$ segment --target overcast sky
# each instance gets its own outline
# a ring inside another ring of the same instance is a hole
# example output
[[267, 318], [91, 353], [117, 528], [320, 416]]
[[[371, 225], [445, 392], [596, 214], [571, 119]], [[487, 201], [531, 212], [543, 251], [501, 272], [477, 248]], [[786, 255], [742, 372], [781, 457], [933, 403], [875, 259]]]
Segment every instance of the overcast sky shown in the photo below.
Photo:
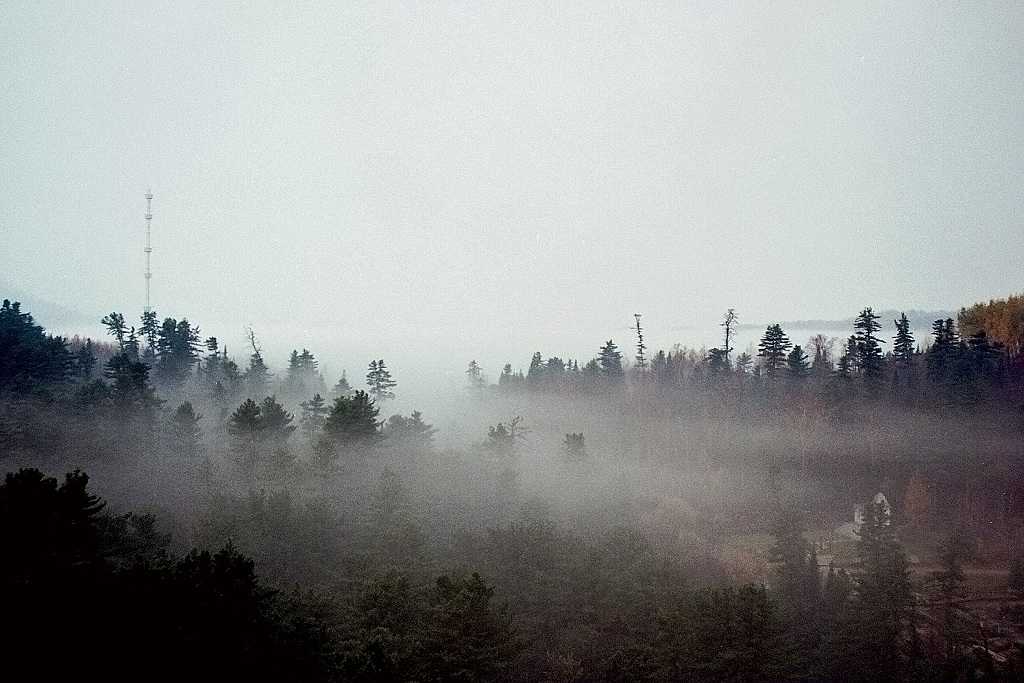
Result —
[[637, 311], [658, 342], [702, 342], [668, 330], [690, 324], [712, 329], [726, 308], [736, 308], [744, 322], [850, 317], [863, 307], [946, 309], [1022, 291], [1024, 230], [1024, 2], [996, 2], [493, 2], [321, 3], [45, 2], [0, 1], [0, 284], [72, 307], [91, 318], [116, 309], [133, 317], [143, 309], [144, 192], [153, 190], [152, 304], [161, 316], [189, 317], [207, 332], [238, 339], [244, 324], [270, 335], [296, 334], [295, 346], [333, 334], [339, 343], [386, 350], [442, 338], [472, 357], [489, 345], [521, 346], [526, 361], [540, 339], [550, 338], [552, 355], [578, 337], [587, 349], [628, 327]]

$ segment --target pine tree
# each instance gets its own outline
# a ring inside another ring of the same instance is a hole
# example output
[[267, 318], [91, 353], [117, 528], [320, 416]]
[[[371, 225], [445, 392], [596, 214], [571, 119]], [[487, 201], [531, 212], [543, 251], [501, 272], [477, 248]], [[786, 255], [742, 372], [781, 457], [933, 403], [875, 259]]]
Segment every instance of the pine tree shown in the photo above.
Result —
[[408, 418], [397, 414], [391, 416], [383, 426], [383, 436], [390, 441], [416, 449], [429, 450], [433, 449], [434, 435], [438, 430], [432, 425], [423, 421], [421, 411], [413, 411]]
[[325, 399], [317, 392], [310, 400], [300, 403], [301, 412], [300, 421], [300, 426], [304, 434], [310, 438], [319, 433], [322, 429], [326, 421], [329, 410], [325, 403]]
[[[113, 312], [101, 318], [101, 322], [107, 329], [109, 335], [114, 336], [120, 350], [124, 352], [128, 329], [122, 313]], [[9, 302], [5, 299], [4, 306], [6, 307]], [[15, 306], [18, 306], [16, 301]]]
[[487, 381], [482, 370], [479, 365], [475, 360], [471, 360], [465, 374], [467, 377], [467, 383], [470, 388], [479, 390], [486, 386]]
[[899, 319], [894, 321], [896, 331], [893, 341], [893, 363], [896, 375], [896, 385], [914, 386], [914, 370], [915, 340], [910, 329], [910, 324], [904, 312]]
[[93, 345], [91, 339], [86, 339], [85, 344], [79, 349], [75, 355], [75, 375], [83, 380], [87, 380], [92, 379], [97, 362], [97, 359], [93, 351]]
[[0, 391], [7, 390], [25, 391], [41, 386], [56, 386], [70, 378], [74, 369], [74, 361], [63, 338], [47, 335], [42, 327], [34, 323], [32, 316], [20, 310], [20, 303], [4, 300], [0, 309]]
[[768, 326], [760, 341], [758, 355], [762, 360], [762, 369], [769, 378], [774, 378], [777, 370], [785, 365], [787, 354], [792, 344], [778, 323]]
[[854, 326], [855, 332], [854, 336], [857, 365], [870, 391], [877, 392], [880, 388], [884, 373], [884, 362], [880, 342], [875, 333], [881, 329], [877, 316], [870, 307], [862, 310], [855, 320]]
[[532, 387], [537, 387], [546, 379], [547, 373], [547, 369], [540, 352], [536, 351], [533, 355], [526, 376], [526, 383]]
[[156, 333], [154, 376], [162, 385], [174, 389], [179, 389], [189, 375], [194, 364], [198, 362], [199, 352], [200, 330], [191, 326], [186, 318], [179, 321], [172, 318], [166, 318]]
[[599, 349], [599, 354], [597, 359], [601, 374], [603, 378], [610, 383], [614, 384], [621, 383], [624, 377], [624, 372], [622, 364], [622, 355], [612, 340], [608, 340], [606, 344]]
[[191, 402], [185, 401], [179, 405], [171, 417], [167, 429], [164, 450], [171, 457], [189, 463], [196, 463], [202, 451], [202, 429], [198, 426], [202, 416], [196, 414]]
[[896, 539], [888, 510], [882, 503], [871, 503], [865, 507], [863, 523], [858, 533], [857, 552], [861, 562], [861, 569], [856, 576], [856, 592], [858, 613], [864, 639], [864, 658], [872, 680], [885, 681], [902, 680], [906, 659], [906, 637], [909, 633], [914, 604], [908, 559], [903, 548]]
[[789, 375], [796, 379], [803, 379], [810, 373], [810, 367], [807, 356], [803, 351], [800, 345], [795, 345], [787, 357], [787, 367]]
[[370, 362], [366, 379], [366, 383], [370, 388], [369, 392], [377, 403], [382, 401], [395, 398], [394, 392], [389, 391], [398, 384], [392, 378], [391, 373], [386, 369], [384, 359], [373, 361]]
[[331, 392], [332, 397], [336, 398], [341, 397], [350, 397], [353, 391], [351, 386], [347, 379], [346, 372], [344, 370], [341, 376]]
[[357, 390], [349, 397], [343, 396], [336, 398], [324, 426], [324, 433], [340, 447], [352, 447], [373, 444], [381, 438], [380, 423], [377, 419], [379, 411], [371, 397], [363, 390]]

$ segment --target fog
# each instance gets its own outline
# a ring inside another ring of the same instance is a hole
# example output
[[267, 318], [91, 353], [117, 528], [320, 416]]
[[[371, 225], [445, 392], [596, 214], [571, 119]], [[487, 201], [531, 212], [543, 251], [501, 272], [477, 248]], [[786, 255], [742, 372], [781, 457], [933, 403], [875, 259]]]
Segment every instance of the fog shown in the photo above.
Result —
[[1024, 299], [1019, 294], [1024, 212], [1024, 3], [661, 1], [466, 3], [364, 2], [141, 4], [121, 0], [56, 4], [0, 2], [0, 463], [0, 539], [11, 560], [0, 565], [16, 680], [192, 679], [243, 680], [716, 681], [1019, 680], [1024, 667], [1024, 392]]

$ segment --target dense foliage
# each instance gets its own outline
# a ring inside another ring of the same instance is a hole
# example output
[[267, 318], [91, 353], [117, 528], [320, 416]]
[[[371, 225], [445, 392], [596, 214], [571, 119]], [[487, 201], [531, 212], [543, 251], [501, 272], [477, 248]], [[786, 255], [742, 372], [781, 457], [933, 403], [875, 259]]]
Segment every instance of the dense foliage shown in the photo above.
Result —
[[[294, 351], [279, 376], [268, 364], [253, 333], [245, 371], [187, 320], [144, 315], [138, 332], [117, 312], [103, 318], [113, 342], [55, 338], [8, 300], [0, 311], [0, 457], [9, 473], [0, 489], [0, 538], [7, 553], [0, 567], [9, 635], [8, 675], [16, 679], [784, 681], [1015, 680], [1021, 658], [963, 629], [964, 565], [984, 548], [1005, 565], [1024, 555], [1012, 540], [1024, 514], [1024, 453], [1020, 446], [1024, 371], [1012, 300], [965, 309], [959, 321], [935, 320], [931, 345], [920, 348], [904, 315], [893, 321], [892, 352], [884, 352], [878, 315], [866, 307], [843, 343], [819, 336], [795, 346], [779, 324], [768, 326], [756, 351], [732, 354], [737, 316], [729, 310], [722, 349], [648, 352], [637, 315], [636, 363], [627, 363], [611, 339], [588, 362], [534, 354], [525, 373], [506, 365], [494, 386], [474, 360], [465, 374], [479, 441], [444, 449], [423, 413], [379, 415], [397, 384], [380, 358], [369, 364], [368, 391], [352, 390], [344, 375], [331, 392], [311, 351]], [[935, 572], [916, 577], [904, 540], [955, 527], [958, 532], [934, 542]], [[881, 489], [893, 504], [862, 507], [855, 542], [820, 536]], [[43, 473], [70, 471], [61, 481]]]

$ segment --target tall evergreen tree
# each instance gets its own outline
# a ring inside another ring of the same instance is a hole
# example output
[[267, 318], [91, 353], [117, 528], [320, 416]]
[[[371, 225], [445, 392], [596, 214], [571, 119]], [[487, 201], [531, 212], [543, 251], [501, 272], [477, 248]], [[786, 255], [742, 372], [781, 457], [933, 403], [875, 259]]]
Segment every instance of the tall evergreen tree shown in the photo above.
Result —
[[467, 384], [470, 388], [479, 389], [486, 387], [487, 381], [481, 368], [475, 359], [470, 361], [469, 365], [466, 371], [467, 380]]
[[19, 302], [12, 303], [5, 299], [0, 307], [0, 393], [7, 391], [26, 391], [34, 388], [58, 385], [71, 377], [74, 367], [74, 361], [63, 338], [47, 335], [42, 327], [36, 324], [30, 314], [21, 312]]
[[392, 379], [390, 371], [386, 367], [384, 359], [376, 360], [370, 362], [366, 379], [366, 383], [370, 388], [369, 393], [376, 402], [381, 402], [395, 397], [394, 393], [390, 390], [398, 384]]
[[353, 447], [371, 445], [381, 439], [380, 423], [377, 419], [379, 411], [371, 397], [363, 390], [357, 390], [349, 397], [341, 396], [335, 399], [324, 427], [324, 433], [333, 440], [340, 447]]
[[855, 350], [858, 368], [870, 391], [877, 392], [880, 388], [884, 373], [884, 362], [879, 339], [875, 334], [882, 328], [878, 322], [878, 317], [869, 306], [862, 310], [855, 319], [854, 327]]
[[803, 351], [800, 345], [795, 345], [792, 350], [787, 356], [787, 367], [789, 375], [796, 379], [803, 379], [810, 373], [810, 367], [807, 356]]
[[605, 345], [601, 347], [597, 360], [602, 377], [608, 382], [613, 384], [620, 383], [624, 377], [624, 370], [622, 364], [622, 354], [612, 340], [608, 340]]
[[765, 332], [760, 341], [758, 355], [762, 360], [762, 366], [765, 373], [769, 378], [774, 378], [777, 370], [785, 365], [787, 354], [792, 345], [779, 324], [774, 324], [767, 327]]
[[893, 363], [895, 371], [897, 385], [914, 386], [914, 373], [915, 340], [910, 328], [910, 323], [905, 313], [901, 313], [901, 317], [894, 321], [896, 331], [893, 341]]
[[321, 431], [325, 423], [330, 410], [326, 405], [325, 399], [318, 393], [310, 399], [300, 404], [301, 411], [300, 422], [300, 426], [303, 432], [307, 437], [311, 438]]
[[162, 386], [166, 386], [172, 389], [179, 389], [190, 374], [193, 366], [199, 361], [200, 333], [199, 328], [193, 328], [186, 318], [179, 321], [172, 318], [165, 318], [157, 333], [154, 376]]
[[902, 545], [897, 541], [888, 510], [882, 503], [872, 503], [866, 506], [857, 544], [857, 552], [862, 567], [856, 576], [856, 592], [859, 621], [864, 639], [862, 655], [871, 679], [878, 681], [898, 681], [904, 679], [908, 651], [906, 646], [913, 614], [914, 603], [908, 559]]
[[540, 386], [546, 378], [547, 372], [547, 367], [540, 352], [536, 351], [533, 355], [526, 376], [526, 381], [529, 386], [535, 388]]
[[202, 453], [202, 431], [198, 424], [202, 417], [196, 414], [191, 402], [186, 401], [181, 403], [171, 416], [164, 434], [164, 450], [165, 454], [175, 459], [194, 464]]

